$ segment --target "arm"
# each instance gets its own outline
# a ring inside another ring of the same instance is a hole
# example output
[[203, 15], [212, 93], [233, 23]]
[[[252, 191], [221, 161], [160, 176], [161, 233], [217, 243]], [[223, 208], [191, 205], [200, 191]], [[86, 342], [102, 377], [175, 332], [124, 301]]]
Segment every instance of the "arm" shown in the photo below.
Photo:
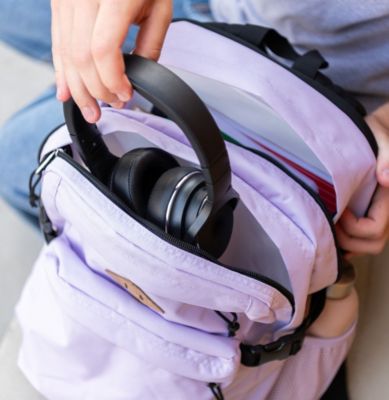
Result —
[[145, 57], [157, 60], [172, 16], [172, 0], [51, 0], [52, 14], [52, 42], [53, 60], [56, 73], [57, 91], [57, 98], [61, 101], [67, 101], [71, 95], [82, 111], [86, 120], [92, 124], [100, 118], [100, 111], [96, 99], [101, 100], [117, 108], [121, 108], [132, 96], [132, 88], [124, 72], [124, 64], [121, 53], [121, 47], [126, 37], [129, 27], [134, 24], [140, 26], [134, 52]]

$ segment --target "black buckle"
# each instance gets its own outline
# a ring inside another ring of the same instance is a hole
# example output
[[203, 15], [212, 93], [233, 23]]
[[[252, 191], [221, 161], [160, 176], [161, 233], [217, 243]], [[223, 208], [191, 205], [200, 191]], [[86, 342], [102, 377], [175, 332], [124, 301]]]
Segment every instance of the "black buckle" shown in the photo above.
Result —
[[310, 325], [313, 323], [323, 310], [326, 297], [326, 289], [323, 289], [318, 292], [312, 294], [309, 309], [308, 315], [297, 329], [293, 333], [281, 337], [274, 342], [267, 344], [250, 345], [242, 343], [240, 344], [241, 356], [241, 363], [247, 367], [256, 367], [271, 361], [279, 360], [283, 360], [298, 353], [302, 348], [306, 332]]
[[320, 314], [324, 307], [326, 295], [325, 296], [326, 289], [323, 289], [318, 292], [312, 294], [310, 303], [308, 316], [304, 320], [300, 326], [291, 334], [280, 337], [277, 341], [264, 345], [251, 345], [240, 343], [241, 355], [241, 363], [246, 366], [251, 367], [255, 367], [274, 360], [283, 360], [291, 356], [296, 354], [301, 350], [307, 329], [316, 319]]
[[246, 366], [250, 367], [254, 367], [276, 360], [283, 360], [298, 353], [302, 347], [305, 335], [304, 331], [300, 333], [296, 331], [295, 333], [281, 337], [279, 340], [265, 345], [249, 345], [241, 343], [240, 347], [241, 351], [241, 363]]

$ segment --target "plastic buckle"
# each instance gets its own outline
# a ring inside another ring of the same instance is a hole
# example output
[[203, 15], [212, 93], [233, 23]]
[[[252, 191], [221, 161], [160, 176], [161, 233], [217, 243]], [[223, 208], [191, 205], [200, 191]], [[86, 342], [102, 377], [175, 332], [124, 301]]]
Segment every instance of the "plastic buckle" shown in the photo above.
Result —
[[283, 360], [291, 356], [296, 354], [301, 350], [304, 339], [304, 333], [298, 333], [285, 336], [274, 342], [264, 345], [247, 345], [242, 343], [240, 346], [241, 350], [241, 363], [246, 366], [250, 367], [254, 367], [276, 360]]

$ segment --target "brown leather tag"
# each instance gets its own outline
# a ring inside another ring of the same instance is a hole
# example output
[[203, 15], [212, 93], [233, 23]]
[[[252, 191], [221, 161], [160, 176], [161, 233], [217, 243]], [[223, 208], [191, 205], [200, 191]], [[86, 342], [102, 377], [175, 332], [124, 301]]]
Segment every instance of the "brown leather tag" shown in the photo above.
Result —
[[164, 314], [164, 310], [157, 304], [140, 288], [136, 285], [130, 280], [119, 275], [109, 270], [105, 271], [110, 275], [112, 279], [126, 289], [126, 291], [132, 295], [136, 300], [153, 310], [159, 313]]

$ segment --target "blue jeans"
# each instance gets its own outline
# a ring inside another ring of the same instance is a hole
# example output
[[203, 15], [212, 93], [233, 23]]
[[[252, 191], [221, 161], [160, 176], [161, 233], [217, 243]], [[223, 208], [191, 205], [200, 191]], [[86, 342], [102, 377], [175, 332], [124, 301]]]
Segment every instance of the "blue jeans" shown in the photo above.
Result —
[[[14, 115], [0, 130], [0, 196], [16, 209], [29, 218], [36, 218], [37, 211], [29, 206], [28, 197], [28, 183], [29, 175], [37, 167], [37, 155], [41, 142], [53, 129], [64, 122], [61, 103], [57, 102], [55, 95], [55, 88], [53, 84], [38, 98], [25, 108]], [[0, 0], [0, 40], [29, 56], [39, 60], [51, 63], [50, 12], [50, 0]], [[210, 19], [206, 9], [207, 0], [174, 0], [174, 18]], [[124, 46], [124, 51], [132, 50], [137, 29], [131, 29]]]

